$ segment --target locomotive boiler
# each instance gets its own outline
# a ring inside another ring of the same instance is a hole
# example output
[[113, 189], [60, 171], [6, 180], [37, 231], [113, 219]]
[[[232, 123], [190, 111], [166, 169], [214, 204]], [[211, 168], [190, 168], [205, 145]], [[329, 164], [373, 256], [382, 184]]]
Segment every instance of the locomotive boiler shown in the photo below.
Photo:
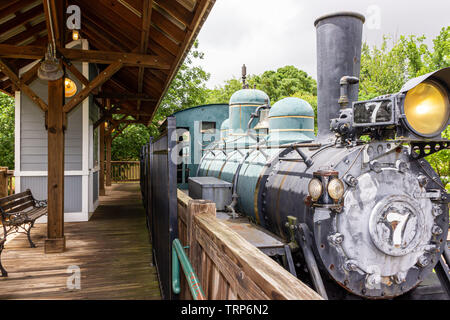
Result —
[[449, 222], [449, 197], [438, 176], [424, 157], [430, 154], [449, 147], [449, 142], [441, 137], [441, 133], [449, 124], [449, 99], [450, 67], [406, 82], [400, 92], [379, 97], [369, 101], [358, 101], [363, 16], [357, 13], [343, 12], [322, 17], [316, 20], [318, 65], [318, 135], [314, 130], [314, 111], [307, 102], [296, 98], [286, 98], [270, 106], [270, 99], [264, 92], [246, 87], [231, 96], [229, 104], [229, 118], [223, 125], [221, 139], [207, 146], [197, 172], [197, 176], [212, 176], [232, 183], [232, 200], [227, 209], [233, 214], [244, 214], [251, 220], [289, 243], [298, 266], [305, 266], [307, 270], [303, 275], [322, 296], [330, 298], [362, 297], [372, 299], [384, 299], [397, 297], [415, 289], [435, 268], [444, 289], [449, 287], [448, 269], [443, 259], [448, 259], [447, 237]]

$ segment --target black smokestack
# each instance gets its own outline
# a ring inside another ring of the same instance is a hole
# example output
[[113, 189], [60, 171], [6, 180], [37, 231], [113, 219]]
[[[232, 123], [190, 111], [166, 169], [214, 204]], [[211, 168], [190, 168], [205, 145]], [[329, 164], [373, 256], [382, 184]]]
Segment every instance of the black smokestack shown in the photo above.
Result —
[[[318, 95], [318, 133], [320, 141], [334, 135], [330, 130], [330, 120], [338, 117], [340, 108], [339, 102], [340, 94], [340, 79], [344, 76], [360, 77], [360, 64], [362, 40], [362, 30], [365, 19], [363, 15], [357, 13], [347, 12], [340, 12], [321, 17], [315, 21], [315, 26], [317, 30], [317, 53], [318, 57], [317, 61]], [[348, 95], [350, 107], [353, 101], [357, 101], [359, 86], [357, 84], [349, 87]]]

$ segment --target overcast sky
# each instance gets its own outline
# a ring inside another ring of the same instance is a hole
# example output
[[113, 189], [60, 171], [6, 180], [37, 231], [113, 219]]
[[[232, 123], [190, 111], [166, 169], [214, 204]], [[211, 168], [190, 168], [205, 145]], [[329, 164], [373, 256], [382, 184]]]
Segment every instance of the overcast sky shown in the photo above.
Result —
[[432, 46], [432, 39], [438, 35], [442, 27], [450, 25], [450, 0], [377, 0], [373, 1], [359, 0], [217, 0], [199, 35], [200, 50], [205, 53], [205, 58], [201, 63], [204, 69], [212, 75], [207, 85], [210, 89], [217, 85], [222, 85], [224, 81], [233, 77], [240, 77], [242, 63], [246, 63], [248, 74], [258, 74], [268, 70], [273, 70], [286, 65], [293, 65], [316, 78], [316, 38], [314, 22], [317, 17], [337, 11], [354, 11], [364, 14], [366, 18], [363, 34], [363, 40], [372, 45], [381, 43], [383, 33], [395, 36], [414, 34], [427, 36], [427, 45]]

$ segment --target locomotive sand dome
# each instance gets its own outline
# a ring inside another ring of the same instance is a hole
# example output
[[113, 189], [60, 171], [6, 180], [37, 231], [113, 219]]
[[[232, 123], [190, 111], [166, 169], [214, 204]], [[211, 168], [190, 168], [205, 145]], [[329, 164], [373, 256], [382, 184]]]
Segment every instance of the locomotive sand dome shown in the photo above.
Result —
[[301, 141], [312, 141], [315, 139], [314, 128], [314, 112], [312, 107], [305, 101], [301, 99], [292, 97], [283, 99], [273, 105], [269, 113], [269, 132], [270, 136], [268, 140], [271, 143], [283, 144]]
[[[269, 108], [267, 95], [259, 90], [243, 89], [234, 94], [230, 101], [230, 136], [207, 147], [199, 167], [199, 176], [212, 176], [233, 183], [233, 200], [228, 207], [231, 212], [245, 215], [290, 245], [300, 278], [311, 285], [325, 298], [342, 299], [360, 297], [374, 299], [385, 299], [400, 296], [412, 290], [435, 270], [445, 290], [450, 288], [448, 269], [441, 257], [442, 252], [448, 261], [447, 239], [449, 218], [448, 211], [449, 197], [441, 183], [438, 175], [424, 158], [428, 154], [450, 147], [449, 142], [439, 136], [449, 122], [449, 101], [450, 67], [410, 80], [399, 93], [384, 96], [368, 101], [357, 101], [362, 37], [363, 15], [345, 12], [324, 16], [316, 21], [318, 52], [318, 136], [314, 137], [314, 114], [311, 107], [305, 101], [294, 98], [283, 99], [272, 106], [269, 112], [269, 134], [259, 136], [251, 129]], [[418, 111], [429, 112], [425, 118], [417, 117]], [[370, 143], [359, 139], [362, 135], [370, 136]], [[429, 120], [438, 119], [438, 125], [430, 125]]]
[[[246, 136], [247, 126], [251, 118], [252, 113], [254, 113], [258, 107], [270, 103], [270, 99], [266, 93], [260, 90], [254, 89], [241, 89], [233, 94], [230, 99], [229, 104], [230, 108], [229, 109], [230, 134], [236, 136]], [[256, 125], [256, 121], [251, 127], [252, 128]]]
[[221, 140], [225, 140], [228, 137], [230, 129], [229, 124], [229, 119], [226, 119], [222, 124], [220, 130], [220, 136]]

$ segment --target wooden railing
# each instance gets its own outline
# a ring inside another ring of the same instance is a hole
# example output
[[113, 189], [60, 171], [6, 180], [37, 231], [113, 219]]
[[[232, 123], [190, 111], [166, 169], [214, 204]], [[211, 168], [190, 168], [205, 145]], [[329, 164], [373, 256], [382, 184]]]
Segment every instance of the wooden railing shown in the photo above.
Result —
[[[183, 246], [189, 246], [188, 256], [193, 268], [197, 274], [207, 299], [212, 300], [246, 300], [277, 299], [310, 300], [322, 300], [322, 297], [291, 274], [280, 265], [216, 218], [216, 211], [214, 203], [202, 200], [194, 200], [178, 189], [178, 218], [179, 238]], [[192, 300], [192, 298], [185, 279], [181, 283], [180, 299]]]
[[12, 170], [8, 170], [8, 167], [0, 167], [0, 197], [6, 197], [6, 196], [14, 194], [15, 190], [15, 182], [14, 171]]
[[111, 161], [111, 180], [114, 182], [125, 182], [140, 181], [140, 161]]

